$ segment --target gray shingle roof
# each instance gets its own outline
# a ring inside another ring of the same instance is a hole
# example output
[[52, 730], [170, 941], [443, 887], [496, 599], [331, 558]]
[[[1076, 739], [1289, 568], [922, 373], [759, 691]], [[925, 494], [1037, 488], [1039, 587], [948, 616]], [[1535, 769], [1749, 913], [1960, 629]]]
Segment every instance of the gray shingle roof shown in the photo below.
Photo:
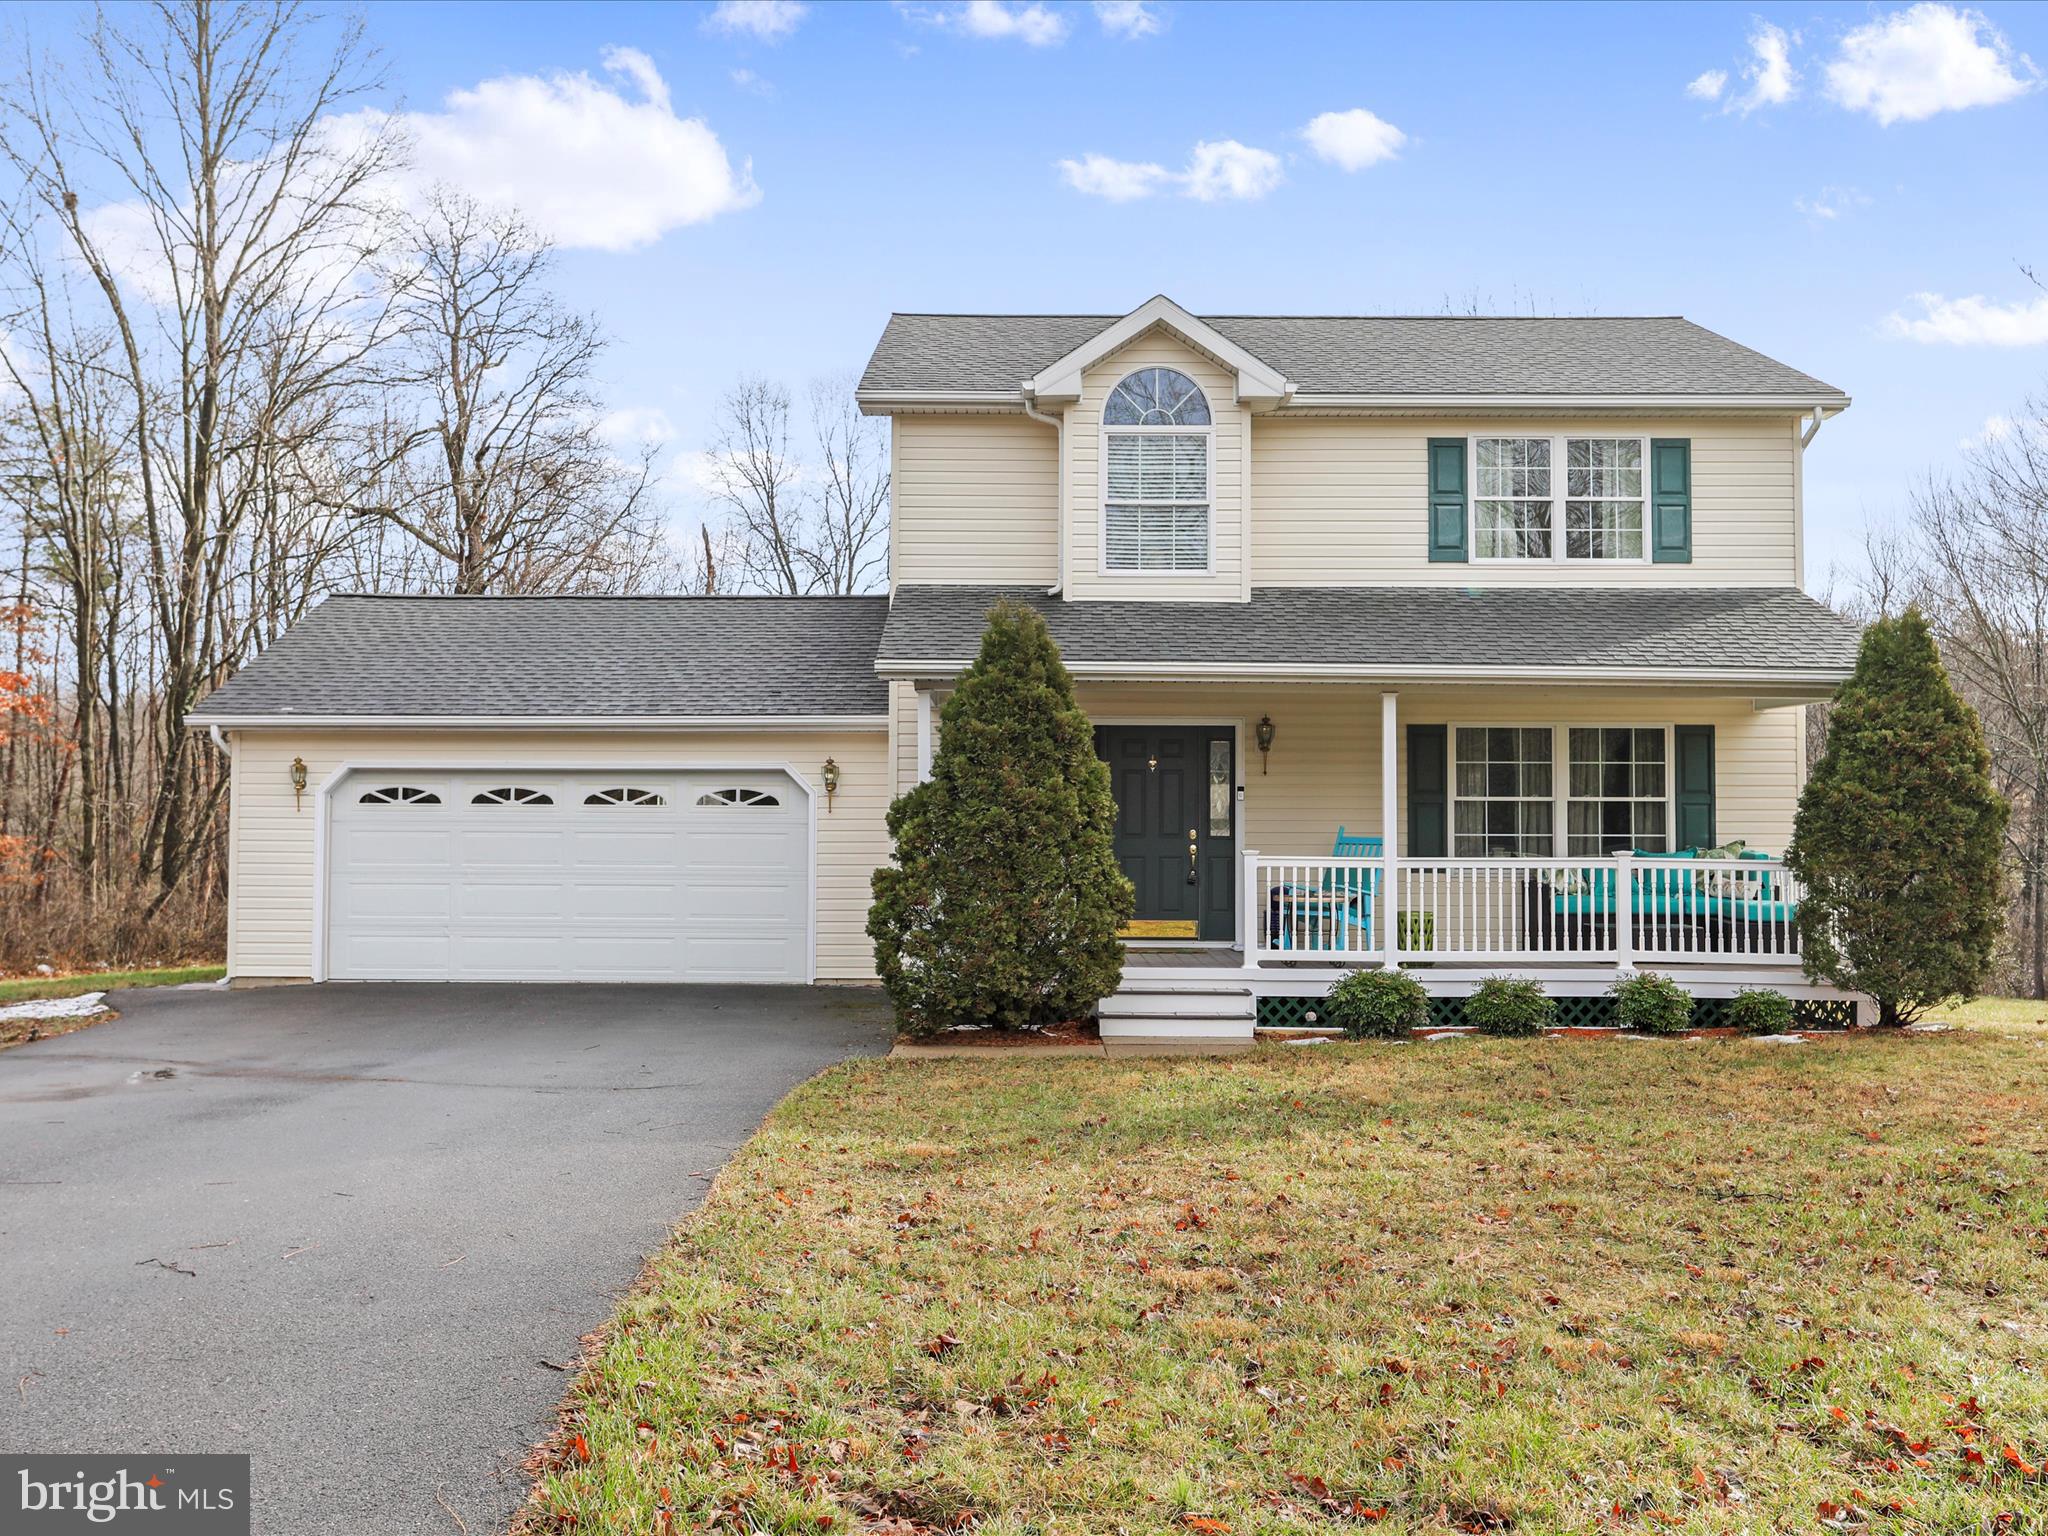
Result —
[[1238, 666], [1253, 672], [1302, 664], [1358, 670], [1440, 668], [1446, 675], [1551, 667], [1846, 676], [1856, 660], [1858, 629], [1797, 589], [1472, 588], [1445, 586], [1256, 589], [1249, 604], [1130, 601], [1062, 601], [1034, 588], [919, 586], [898, 589], [882, 639], [881, 664], [964, 662], [976, 655], [987, 609], [1000, 597], [1026, 603], [1042, 612], [1068, 663], [1084, 669], [1091, 663]]
[[[1206, 323], [1291, 379], [1300, 394], [1755, 396], [1840, 397], [1836, 388], [1680, 317], [1550, 317], [1206, 316]], [[952, 315], [899, 313], [891, 317], [862, 377], [860, 391], [1009, 392], [1122, 317], [1075, 315]]]
[[542, 598], [336, 596], [327, 600], [198, 707], [194, 720], [255, 717], [516, 717], [543, 718], [881, 715], [887, 711], [886, 686], [875, 677], [874, 660], [887, 605], [882, 597], [824, 598], [716, 597], [564, 597]]

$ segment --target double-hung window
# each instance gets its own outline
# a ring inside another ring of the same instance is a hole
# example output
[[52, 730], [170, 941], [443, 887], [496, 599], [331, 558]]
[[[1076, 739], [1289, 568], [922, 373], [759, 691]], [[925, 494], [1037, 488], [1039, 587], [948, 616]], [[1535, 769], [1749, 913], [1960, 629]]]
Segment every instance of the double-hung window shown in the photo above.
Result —
[[1456, 731], [1454, 782], [1453, 853], [1457, 858], [1548, 856], [1554, 847], [1553, 731], [1548, 727], [1460, 727]]
[[1473, 559], [1478, 560], [1643, 561], [1646, 557], [1645, 438], [1635, 437], [1579, 436], [1494, 436], [1473, 439]]
[[[1452, 852], [1453, 857], [1606, 857], [1622, 851], [1662, 852], [1670, 847], [1670, 738], [1667, 726], [1608, 727], [1457, 726], [1454, 733]], [[1561, 748], [1568, 769], [1560, 783], [1553, 766]]]
[[1572, 855], [1606, 856], [1623, 851], [1666, 851], [1668, 819], [1668, 772], [1666, 731], [1661, 727], [1572, 728], [1568, 731], [1567, 850]]
[[1104, 465], [1104, 516], [1103, 569], [1112, 572], [1206, 572], [1210, 564], [1210, 487], [1212, 418], [1205, 396], [1190, 378], [1170, 368], [1143, 368], [1123, 380], [1107, 397], [1103, 411]]

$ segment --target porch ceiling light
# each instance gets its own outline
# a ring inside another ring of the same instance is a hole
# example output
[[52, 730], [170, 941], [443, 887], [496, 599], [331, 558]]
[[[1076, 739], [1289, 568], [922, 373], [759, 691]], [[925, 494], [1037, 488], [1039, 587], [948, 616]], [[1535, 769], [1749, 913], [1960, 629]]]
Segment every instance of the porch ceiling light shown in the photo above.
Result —
[[1262, 715], [1255, 728], [1255, 741], [1261, 756], [1262, 776], [1268, 772], [1268, 756], [1276, 734], [1275, 726], [1269, 715]]

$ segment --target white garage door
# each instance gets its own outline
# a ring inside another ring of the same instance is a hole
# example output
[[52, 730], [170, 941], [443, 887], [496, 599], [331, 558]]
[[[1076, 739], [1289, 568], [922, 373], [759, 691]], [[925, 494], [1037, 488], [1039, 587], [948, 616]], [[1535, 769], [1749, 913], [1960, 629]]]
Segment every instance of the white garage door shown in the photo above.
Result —
[[330, 805], [327, 974], [338, 979], [802, 982], [807, 979], [811, 903], [807, 802], [803, 791], [780, 772], [570, 773], [507, 769], [484, 771], [359, 770], [333, 789]]

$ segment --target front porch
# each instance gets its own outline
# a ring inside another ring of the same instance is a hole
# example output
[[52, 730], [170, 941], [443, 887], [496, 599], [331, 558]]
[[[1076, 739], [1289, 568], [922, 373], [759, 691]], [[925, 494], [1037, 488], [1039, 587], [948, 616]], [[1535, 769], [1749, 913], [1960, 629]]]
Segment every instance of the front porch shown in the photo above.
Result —
[[[1134, 927], [1122, 989], [1101, 1008], [1104, 1039], [1247, 1038], [1258, 1025], [1296, 1023], [1338, 978], [1357, 968], [1399, 966], [1446, 1003], [1445, 1015], [1485, 977], [1507, 973], [1539, 979], [1569, 1022], [1594, 1022], [1615, 979], [1645, 968], [1668, 973], [1706, 1006], [1750, 987], [1773, 987], [1831, 1023], [1853, 1020], [1854, 1001], [1804, 978], [1796, 920], [1803, 892], [1782, 861], [1800, 781], [1804, 729], [1794, 700], [1677, 695], [1648, 700], [1588, 687], [1564, 698], [1540, 689], [1473, 689], [1417, 691], [1347, 689], [1337, 696], [1350, 720], [1330, 720], [1328, 690], [1263, 695], [1288, 707], [1275, 746], [1295, 749], [1283, 764], [1236, 768], [1234, 831], [1244, 842], [1227, 860], [1231, 914], [1168, 941], [1142, 922]], [[1182, 879], [1211, 886], [1203, 909], [1214, 912], [1214, 825], [1190, 830], [1170, 869], [1132, 870], [1141, 892]], [[1471, 741], [1504, 732], [1516, 738], [1522, 761], [1471, 762]], [[1144, 717], [1123, 700], [1083, 688], [1097, 725]], [[1587, 763], [1593, 737], [1626, 738], [1638, 760]], [[1236, 740], [1249, 747], [1259, 718], [1246, 704], [1236, 716]], [[1301, 846], [1320, 822], [1331, 847], [1344, 829], [1343, 854]], [[1171, 683], [1144, 690], [1149, 701], [1194, 704]], [[1120, 822], [1129, 820], [1129, 772], [1118, 776]], [[1258, 847], [1269, 829], [1288, 836], [1281, 852]], [[1213, 785], [1199, 812], [1211, 816], [1225, 790]], [[1525, 725], [1532, 718], [1601, 724]], [[1482, 732], [1459, 721], [1509, 723]]]

